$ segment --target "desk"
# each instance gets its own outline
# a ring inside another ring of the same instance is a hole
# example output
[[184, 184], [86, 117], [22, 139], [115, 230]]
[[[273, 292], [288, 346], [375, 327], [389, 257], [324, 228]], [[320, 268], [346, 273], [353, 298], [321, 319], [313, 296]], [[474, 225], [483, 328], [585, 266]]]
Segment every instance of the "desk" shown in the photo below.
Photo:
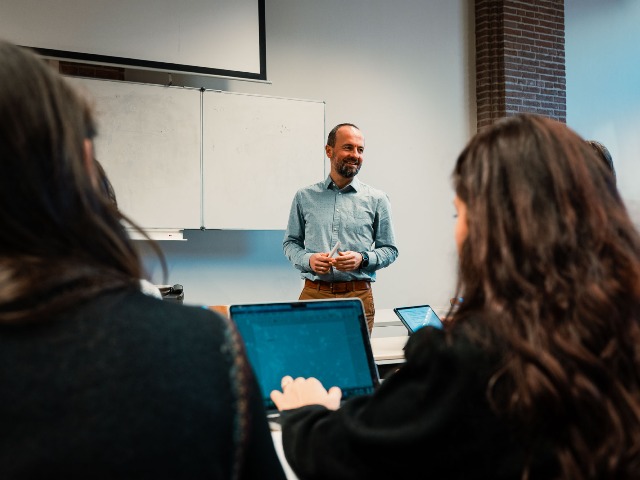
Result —
[[409, 336], [402, 336], [400, 337], [393, 337], [371, 338], [371, 344], [375, 362], [378, 370], [378, 374], [381, 380], [385, 379], [398, 368], [401, 364], [405, 362], [404, 353], [403, 349]]
[[404, 363], [404, 351], [403, 349], [409, 337], [405, 335], [406, 336], [382, 337], [372, 337], [370, 340], [375, 362], [379, 365]]
[[408, 339], [408, 333], [406, 328], [400, 321], [392, 309], [380, 309], [376, 311], [375, 321], [370, 340], [375, 362], [378, 367], [380, 377], [385, 378], [388, 372], [395, 369], [395, 366], [404, 362], [404, 347]]

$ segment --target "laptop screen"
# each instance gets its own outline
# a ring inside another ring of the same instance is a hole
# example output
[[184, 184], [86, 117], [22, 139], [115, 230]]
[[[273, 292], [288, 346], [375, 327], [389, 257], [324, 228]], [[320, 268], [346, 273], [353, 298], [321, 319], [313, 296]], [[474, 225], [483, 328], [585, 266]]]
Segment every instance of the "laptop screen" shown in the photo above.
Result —
[[232, 305], [229, 309], [230, 316], [236, 325], [245, 344], [248, 357], [257, 377], [265, 407], [269, 412], [277, 409], [269, 397], [272, 390], [281, 388], [281, 378], [286, 375], [308, 377], [316, 377], [327, 389], [333, 386], [339, 386], [343, 393], [342, 399], [369, 393], [380, 383], [370, 344], [362, 303], [358, 298], [352, 299], [318, 300], [260, 304]]

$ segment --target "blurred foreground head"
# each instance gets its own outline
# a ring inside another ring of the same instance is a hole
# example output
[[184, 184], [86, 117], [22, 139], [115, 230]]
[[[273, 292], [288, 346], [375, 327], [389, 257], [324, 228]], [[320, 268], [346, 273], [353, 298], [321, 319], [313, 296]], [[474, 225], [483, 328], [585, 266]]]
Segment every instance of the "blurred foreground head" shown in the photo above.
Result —
[[561, 469], [560, 478], [635, 478], [640, 467], [640, 262], [640, 238], [629, 217], [608, 168], [589, 144], [564, 124], [539, 116], [526, 114], [505, 118], [477, 134], [460, 154], [452, 175], [457, 205], [462, 203], [466, 229], [460, 227], [458, 296], [465, 298], [454, 312], [453, 323], [467, 328], [498, 351], [503, 363], [490, 379], [487, 394], [494, 408], [517, 426], [534, 450], [537, 441], [553, 439], [553, 447]]
[[452, 176], [458, 204], [462, 203], [467, 225], [459, 247], [459, 275], [458, 296], [465, 298], [454, 312], [453, 323], [463, 326], [499, 351], [502, 363], [489, 382], [487, 394], [493, 406], [522, 431], [534, 450], [537, 441], [553, 438], [555, 453], [562, 471], [558, 478], [634, 478], [640, 470], [640, 238], [629, 217], [607, 166], [587, 143], [564, 124], [543, 117], [525, 114], [503, 119], [477, 134], [460, 154]]
[[3, 173], [0, 177], [0, 315], [0, 321], [35, 319], [70, 305], [79, 299], [91, 296], [103, 289], [137, 286], [137, 279], [142, 277], [139, 259], [121, 223], [122, 217], [100, 190], [93, 160], [93, 138], [96, 132], [91, 106], [63, 78], [32, 52], [0, 40], [0, 161]]
[[596, 298], [612, 298], [635, 287], [636, 295], [640, 286], [638, 259], [639, 251], [638, 236], [606, 166], [587, 143], [563, 123], [539, 116], [526, 114], [503, 119], [476, 135], [469, 143], [459, 157], [453, 175], [454, 188], [458, 198], [466, 204], [468, 235], [460, 252], [461, 280], [464, 291], [459, 295], [466, 300], [472, 298], [498, 309], [510, 308], [527, 298], [546, 304], [546, 309], [563, 311], [584, 301], [581, 290]]

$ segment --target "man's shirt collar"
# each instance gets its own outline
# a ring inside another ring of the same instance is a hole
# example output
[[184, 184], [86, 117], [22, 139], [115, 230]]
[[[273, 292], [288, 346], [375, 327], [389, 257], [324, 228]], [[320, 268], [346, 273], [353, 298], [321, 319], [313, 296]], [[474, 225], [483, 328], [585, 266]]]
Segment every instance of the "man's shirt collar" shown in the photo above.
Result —
[[[344, 187], [344, 189], [351, 189], [356, 192], [360, 189], [361, 183], [355, 175], [352, 179], [350, 184]], [[333, 188], [340, 189], [333, 181], [329, 174], [326, 180], [325, 179], [324, 185], [326, 189]]]

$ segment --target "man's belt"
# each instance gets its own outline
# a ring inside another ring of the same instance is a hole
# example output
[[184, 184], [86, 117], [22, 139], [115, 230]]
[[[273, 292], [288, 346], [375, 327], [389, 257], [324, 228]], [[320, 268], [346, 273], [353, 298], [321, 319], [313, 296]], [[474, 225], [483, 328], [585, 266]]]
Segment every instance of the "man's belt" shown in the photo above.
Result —
[[371, 281], [359, 280], [343, 282], [338, 282], [312, 281], [308, 279], [305, 279], [305, 287], [315, 289], [321, 291], [328, 291], [332, 293], [343, 293], [357, 291], [367, 290], [371, 289]]

